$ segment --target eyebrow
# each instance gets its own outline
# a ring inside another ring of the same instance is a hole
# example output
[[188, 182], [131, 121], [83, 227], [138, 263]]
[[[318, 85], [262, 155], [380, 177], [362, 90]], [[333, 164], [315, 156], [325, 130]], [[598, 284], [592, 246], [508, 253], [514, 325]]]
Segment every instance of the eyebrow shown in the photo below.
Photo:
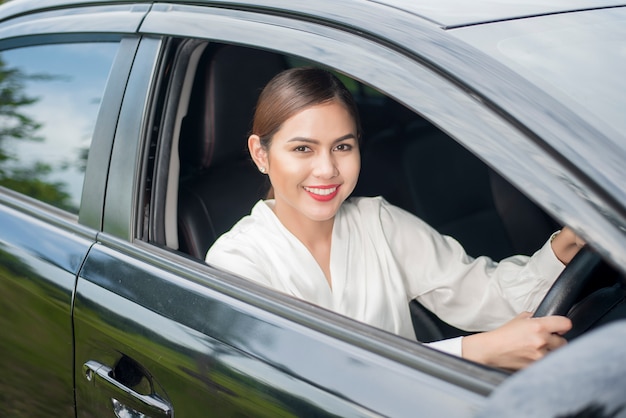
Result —
[[[320, 141], [312, 138], [302, 137], [295, 137], [293, 138], [292, 138], [287, 141], [288, 143], [293, 142], [301, 142], [314, 144], [318, 144]], [[333, 141], [333, 144], [349, 139], [353, 139], [356, 140], [356, 136], [354, 134], [350, 133], [349, 133], [338, 138]]]

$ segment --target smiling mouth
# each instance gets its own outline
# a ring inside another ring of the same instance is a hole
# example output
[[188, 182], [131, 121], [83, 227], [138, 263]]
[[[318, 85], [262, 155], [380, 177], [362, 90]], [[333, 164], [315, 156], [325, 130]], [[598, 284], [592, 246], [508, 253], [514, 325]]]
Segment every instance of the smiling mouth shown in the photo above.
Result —
[[305, 190], [310, 193], [321, 196], [327, 196], [332, 194], [335, 193], [338, 187], [337, 186], [334, 186], [330, 187], [323, 188], [315, 187], [304, 187]]
[[332, 200], [338, 193], [339, 186], [335, 185], [334, 186], [318, 187], [309, 187], [305, 186], [304, 190], [308, 192], [311, 197], [316, 200], [322, 202], [326, 202]]

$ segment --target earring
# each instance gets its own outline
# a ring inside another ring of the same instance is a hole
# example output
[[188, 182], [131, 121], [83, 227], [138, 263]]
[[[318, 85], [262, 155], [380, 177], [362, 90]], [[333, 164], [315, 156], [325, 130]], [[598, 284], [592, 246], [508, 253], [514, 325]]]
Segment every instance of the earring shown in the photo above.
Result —
[[266, 172], [266, 168], [264, 167], [260, 167], [259, 170], [262, 174], [265, 174]]

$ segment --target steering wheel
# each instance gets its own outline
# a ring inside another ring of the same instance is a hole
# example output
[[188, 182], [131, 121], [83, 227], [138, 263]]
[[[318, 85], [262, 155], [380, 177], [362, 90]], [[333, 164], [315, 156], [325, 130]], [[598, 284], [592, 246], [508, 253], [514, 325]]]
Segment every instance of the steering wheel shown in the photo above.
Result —
[[587, 246], [583, 246], [576, 255], [565, 268], [553, 284], [539, 305], [533, 316], [540, 317], [554, 315], [566, 315], [573, 306], [579, 299], [584, 289], [594, 275], [594, 273], [603, 262], [601, 257]]

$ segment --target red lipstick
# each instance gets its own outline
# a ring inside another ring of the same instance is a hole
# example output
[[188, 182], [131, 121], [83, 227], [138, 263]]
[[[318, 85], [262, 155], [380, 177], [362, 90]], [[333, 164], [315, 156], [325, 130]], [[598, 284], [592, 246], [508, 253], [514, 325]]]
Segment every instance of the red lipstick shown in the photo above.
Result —
[[305, 186], [304, 188], [307, 193], [314, 199], [318, 201], [324, 202], [332, 200], [338, 193], [340, 185], [327, 185], [323, 186]]

